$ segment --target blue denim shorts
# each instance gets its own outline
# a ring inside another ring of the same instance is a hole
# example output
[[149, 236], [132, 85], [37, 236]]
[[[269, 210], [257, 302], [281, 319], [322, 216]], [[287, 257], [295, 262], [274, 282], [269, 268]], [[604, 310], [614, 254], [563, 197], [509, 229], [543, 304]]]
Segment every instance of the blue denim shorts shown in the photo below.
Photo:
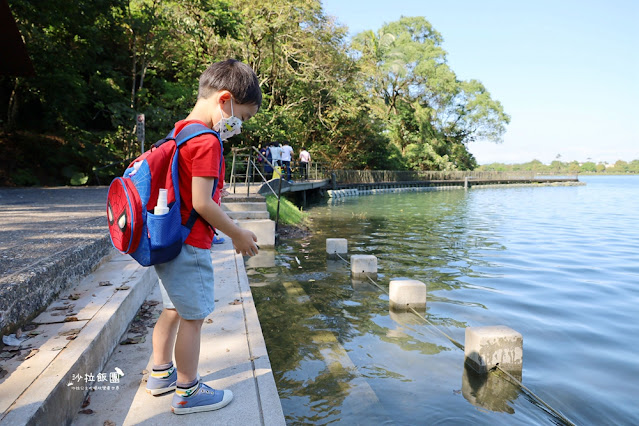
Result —
[[176, 258], [166, 263], [158, 264], [154, 266], [160, 281], [160, 287], [164, 304], [164, 308], [175, 309], [182, 318], [189, 320], [196, 320], [203, 319], [214, 310], [214, 274], [210, 250], [198, 248], [184, 244], [180, 253]]

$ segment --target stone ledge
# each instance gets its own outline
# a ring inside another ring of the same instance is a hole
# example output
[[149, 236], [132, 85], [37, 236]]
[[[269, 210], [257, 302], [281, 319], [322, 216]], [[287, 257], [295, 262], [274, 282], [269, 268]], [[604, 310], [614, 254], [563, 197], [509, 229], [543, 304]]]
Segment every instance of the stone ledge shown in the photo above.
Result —
[[34, 318], [48, 306], [60, 292], [94, 270], [108, 254], [114, 252], [109, 237], [106, 235], [96, 240], [91, 240], [63, 250], [46, 258], [29, 268], [29, 272], [22, 272], [3, 277], [0, 281], [0, 334], [8, 334]]

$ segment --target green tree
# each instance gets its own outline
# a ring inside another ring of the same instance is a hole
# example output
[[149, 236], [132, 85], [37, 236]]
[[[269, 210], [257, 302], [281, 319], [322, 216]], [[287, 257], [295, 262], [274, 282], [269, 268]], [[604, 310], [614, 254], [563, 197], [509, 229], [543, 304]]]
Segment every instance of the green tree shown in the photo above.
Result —
[[624, 173], [628, 171], [629, 166], [627, 162], [622, 160], [617, 160], [614, 165], [614, 171]]
[[387, 120], [390, 138], [399, 148], [411, 167], [417, 169], [473, 169], [477, 163], [467, 149], [467, 144], [480, 138], [500, 142], [509, 120], [500, 103], [492, 99], [485, 87], [478, 80], [460, 81], [446, 63], [446, 53], [441, 47], [442, 37], [424, 17], [403, 17], [398, 21], [386, 24], [378, 32], [366, 31], [355, 36], [352, 43], [353, 50], [367, 79], [365, 87], [370, 90], [377, 115]]
[[568, 166], [568, 171], [571, 173], [577, 173], [580, 171], [580, 167], [579, 163], [575, 160], [575, 161], [570, 162]]

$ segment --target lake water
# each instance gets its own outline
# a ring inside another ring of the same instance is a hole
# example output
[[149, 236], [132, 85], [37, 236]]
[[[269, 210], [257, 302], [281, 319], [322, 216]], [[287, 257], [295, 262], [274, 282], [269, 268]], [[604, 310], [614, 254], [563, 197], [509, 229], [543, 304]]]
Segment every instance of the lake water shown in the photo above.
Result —
[[428, 285], [428, 299], [425, 317], [462, 344], [466, 326], [506, 325], [524, 335], [522, 384], [575, 424], [639, 424], [639, 177], [632, 176], [580, 177], [588, 185], [573, 187], [506, 187], [434, 192], [360, 196], [337, 204], [309, 207], [313, 234], [304, 240], [285, 240], [275, 253], [275, 266], [247, 268], [287, 423], [292, 424], [562, 424], [560, 420], [501, 375], [475, 376], [464, 369], [464, 352], [414, 314], [389, 312], [387, 295], [372, 285], [352, 280], [345, 262], [326, 260], [325, 238], [348, 238], [349, 254], [376, 254], [379, 266], [378, 283], [386, 289], [391, 278], [404, 277], [420, 280]]

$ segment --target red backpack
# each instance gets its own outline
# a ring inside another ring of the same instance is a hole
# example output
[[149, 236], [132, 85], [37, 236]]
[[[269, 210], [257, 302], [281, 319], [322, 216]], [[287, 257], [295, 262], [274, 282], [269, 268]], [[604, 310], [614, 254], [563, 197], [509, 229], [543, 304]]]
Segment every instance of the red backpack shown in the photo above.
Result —
[[[143, 266], [148, 266], [169, 261], [178, 255], [195, 222], [199, 216], [193, 208], [186, 224], [181, 221], [178, 170], [178, 161], [179, 147], [194, 137], [207, 133], [214, 134], [220, 142], [220, 170], [221, 170], [223, 146], [218, 133], [201, 124], [193, 123], [186, 126], [175, 136], [175, 128], [163, 139], [154, 144], [151, 149], [134, 160], [125, 171], [122, 177], [115, 178], [110, 185], [107, 197], [107, 218], [111, 240], [115, 248], [124, 254], [129, 254]], [[160, 189], [166, 189], [166, 209], [161, 209], [163, 214], [154, 214], [154, 209], [158, 204]], [[218, 180], [216, 177], [213, 192], [217, 187]]]

